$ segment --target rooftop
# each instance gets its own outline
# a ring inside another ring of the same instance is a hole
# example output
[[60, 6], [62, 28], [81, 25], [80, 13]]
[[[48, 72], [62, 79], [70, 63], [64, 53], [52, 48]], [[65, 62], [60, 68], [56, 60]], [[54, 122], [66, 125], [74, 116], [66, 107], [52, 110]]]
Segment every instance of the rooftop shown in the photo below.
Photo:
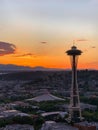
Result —
[[43, 125], [41, 129], [42, 130], [77, 130], [79, 129], [68, 125], [66, 125], [62, 123], [58, 123], [51, 121], [46, 121]]
[[51, 94], [47, 93], [42, 95], [29, 99], [26, 100], [28, 100], [40, 102], [43, 101], [48, 101], [59, 100], [63, 100], [61, 101], [65, 100], [65, 99], [57, 97]]

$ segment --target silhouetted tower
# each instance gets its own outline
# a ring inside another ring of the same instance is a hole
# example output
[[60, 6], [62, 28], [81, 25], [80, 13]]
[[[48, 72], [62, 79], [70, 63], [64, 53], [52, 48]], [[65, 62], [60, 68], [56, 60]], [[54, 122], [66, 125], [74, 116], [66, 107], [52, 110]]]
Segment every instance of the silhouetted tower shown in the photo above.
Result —
[[76, 46], [72, 46], [70, 50], [66, 51], [67, 55], [69, 55], [71, 60], [72, 72], [72, 84], [70, 94], [70, 98], [69, 113], [69, 120], [72, 121], [73, 120], [74, 121], [78, 119], [82, 120], [80, 119], [82, 119], [81, 112], [80, 104], [79, 93], [77, 81], [77, 68], [78, 56], [81, 55], [82, 51], [77, 49], [77, 47]]

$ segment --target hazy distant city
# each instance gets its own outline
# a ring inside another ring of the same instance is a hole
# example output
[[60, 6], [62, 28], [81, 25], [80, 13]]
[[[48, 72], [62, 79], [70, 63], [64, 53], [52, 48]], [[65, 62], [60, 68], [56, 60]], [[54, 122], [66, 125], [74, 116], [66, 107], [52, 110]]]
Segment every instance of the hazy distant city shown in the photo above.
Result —
[[[54, 127], [58, 125], [58, 129], [64, 130], [60, 128], [62, 127], [70, 130], [78, 129], [74, 127], [70, 128], [72, 126], [61, 124], [63, 123], [61, 122], [66, 123], [66, 119], [68, 111], [69, 99], [70, 99], [71, 75], [72, 74], [71, 70], [45, 70], [37, 67], [37, 71], [36, 69], [32, 71], [26, 71], [28, 70], [22, 71], [18, 70], [1, 72], [0, 77], [0, 126], [2, 127], [6, 126], [6, 130], [9, 129], [20, 128], [23, 129], [21, 125], [29, 124], [26, 126], [28, 130], [31, 128], [31, 124], [33, 125], [31, 130], [35, 129], [48, 130], [51, 126], [51, 130], [55, 130], [52, 128], [53, 124], [54, 124]], [[82, 113], [85, 118], [86, 121], [91, 122], [95, 122], [97, 127], [98, 117], [98, 71], [96, 70], [89, 70], [85, 69], [87, 70], [79, 70], [78, 73], [78, 82], [80, 97]], [[46, 121], [46, 124], [47, 128], [42, 128], [46, 126], [42, 126], [42, 124]], [[17, 123], [21, 126], [15, 125]], [[59, 122], [56, 124], [53, 122]], [[52, 121], [50, 124], [49, 121]], [[5, 119], [5, 123], [3, 122]], [[14, 122], [14, 125], [10, 125], [13, 124]], [[85, 125], [88, 123], [84, 124]], [[87, 124], [90, 125], [89, 123]]]

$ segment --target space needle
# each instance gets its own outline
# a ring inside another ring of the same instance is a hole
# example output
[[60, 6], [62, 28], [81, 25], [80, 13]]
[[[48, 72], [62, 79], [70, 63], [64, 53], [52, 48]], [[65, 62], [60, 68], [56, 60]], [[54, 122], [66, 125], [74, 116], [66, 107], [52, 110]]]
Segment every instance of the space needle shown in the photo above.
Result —
[[78, 120], [82, 120], [81, 110], [80, 105], [79, 92], [77, 80], [77, 68], [78, 58], [80, 54], [81, 56], [82, 51], [78, 49], [77, 48], [77, 47], [73, 45], [70, 50], [66, 51], [67, 55], [70, 56], [71, 61], [72, 73], [72, 81], [70, 93], [70, 98], [69, 113], [69, 121], [76, 121], [78, 118]]

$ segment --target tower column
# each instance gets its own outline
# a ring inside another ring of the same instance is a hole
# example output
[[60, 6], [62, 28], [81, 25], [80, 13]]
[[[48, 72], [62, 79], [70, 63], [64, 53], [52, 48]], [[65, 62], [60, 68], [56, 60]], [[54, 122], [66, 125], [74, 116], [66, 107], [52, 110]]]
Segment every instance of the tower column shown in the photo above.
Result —
[[77, 68], [78, 56], [81, 55], [82, 51], [78, 50], [75, 46], [72, 46], [72, 48], [66, 52], [71, 58], [72, 70], [72, 82], [70, 94], [70, 98], [69, 113], [69, 120], [72, 121], [70, 120], [76, 121], [74, 120], [80, 119], [81, 120], [82, 119], [81, 114], [80, 101], [79, 97], [79, 93], [77, 79]]

